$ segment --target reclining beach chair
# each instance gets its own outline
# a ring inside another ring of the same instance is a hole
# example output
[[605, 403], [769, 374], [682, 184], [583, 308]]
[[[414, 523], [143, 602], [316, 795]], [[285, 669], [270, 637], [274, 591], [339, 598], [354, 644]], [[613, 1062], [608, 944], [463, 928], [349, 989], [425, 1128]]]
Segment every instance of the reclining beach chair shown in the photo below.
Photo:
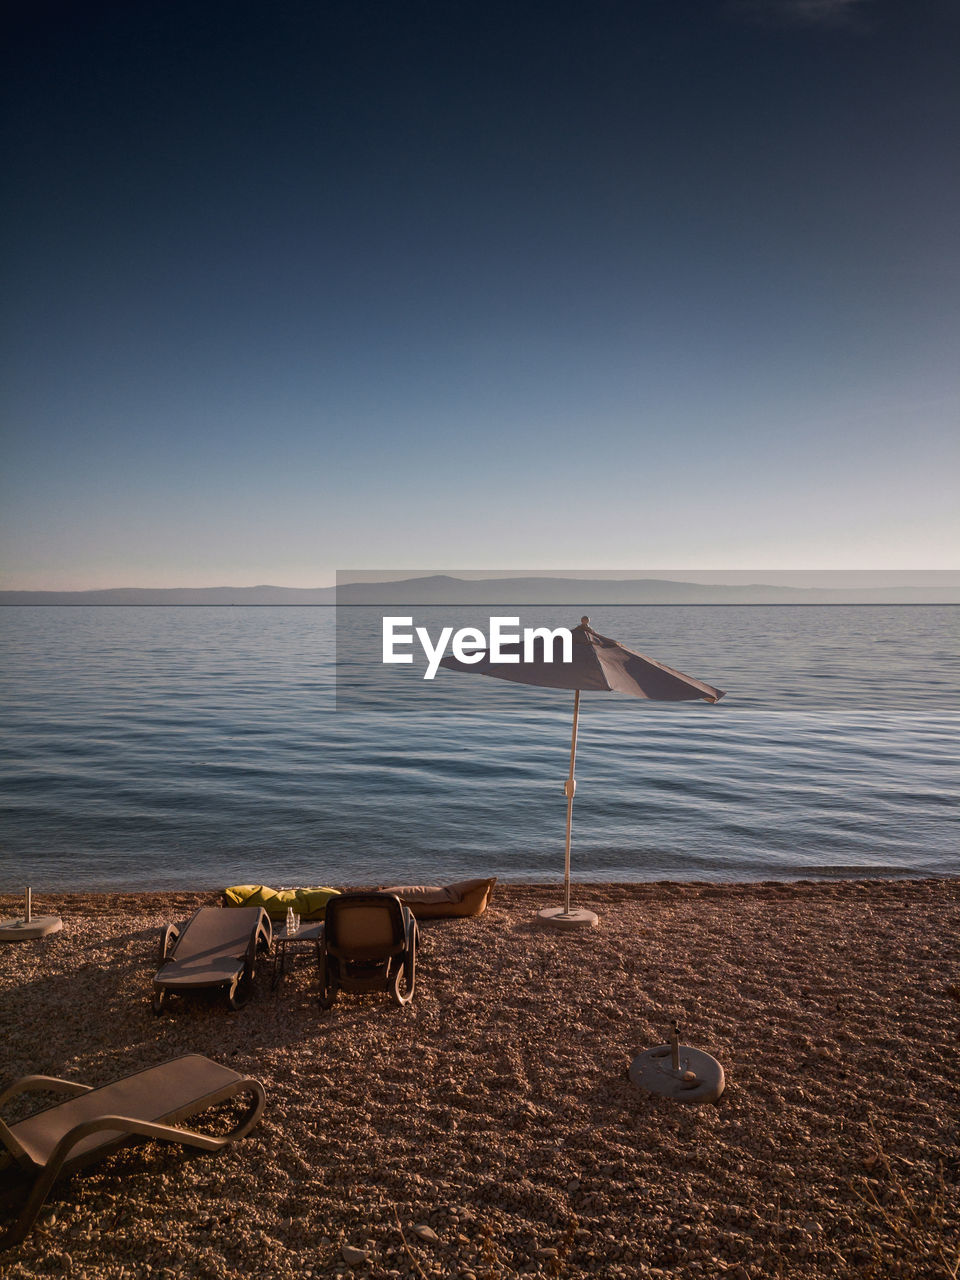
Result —
[[388, 990], [399, 1005], [407, 1004], [414, 995], [418, 925], [412, 913], [395, 895], [378, 893], [342, 894], [330, 899], [326, 906], [324, 936], [320, 952], [320, 1008], [331, 1008], [338, 991], [361, 992], [371, 990]]
[[205, 907], [198, 910], [181, 929], [171, 924], [161, 933], [161, 966], [154, 978], [153, 1009], [159, 1014], [168, 994], [221, 987], [225, 989], [229, 1006], [235, 1010], [247, 1001], [252, 986], [258, 950], [269, 950], [272, 938], [271, 923], [266, 911], [259, 907], [227, 909]]
[[[28, 1076], [0, 1093], [0, 1107], [12, 1097], [25, 1092], [59, 1092], [73, 1096], [9, 1127], [0, 1119], [0, 1174], [18, 1184], [33, 1181], [21, 1214], [0, 1238], [0, 1251], [20, 1242], [27, 1235], [58, 1176], [98, 1160], [127, 1143], [142, 1138], [160, 1140], [215, 1152], [247, 1134], [259, 1120], [266, 1096], [258, 1080], [245, 1077], [203, 1056], [190, 1054], [175, 1058], [98, 1088], [46, 1076]], [[214, 1136], [180, 1127], [178, 1123], [243, 1094], [252, 1095], [249, 1108], [229, 1134]]]

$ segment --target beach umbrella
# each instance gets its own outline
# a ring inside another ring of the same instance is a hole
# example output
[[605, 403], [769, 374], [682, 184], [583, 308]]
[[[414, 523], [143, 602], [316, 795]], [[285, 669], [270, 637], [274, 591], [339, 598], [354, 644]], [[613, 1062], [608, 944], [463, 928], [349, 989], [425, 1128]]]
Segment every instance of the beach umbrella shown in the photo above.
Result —
[[541, 648], [542, 657], [526, 660], [520, 644], [505, 643], [500, 646], [500, 654], [518, 658], [512, 662], [492, 662], [489, 650], [479, 649], [471, 655], [473, 662], [450, 656], [443, 658], [440, 665], [452, 670], [484, 675], [523, 684], [574, 691], [574, 700], [569, 771], [564, 787], [567, 803], [563, 908], [545, 908], [539, 915], [547, 922], [563, 927], [589, 926], [597, 923], [596, 914], [582, 909], [571, 909], [570, 858], [573, 800], [576, 788], [575, 771], [580, 695], [582, 691], [612, 691], [647, 700], [666, 701], [704, 700], [713, 704], [725, 695], [722, 691], [637, 652], [594, 631], [585, 615], [578, 626], [572, 630], [571, 661], [547, 661], [545, 639]]

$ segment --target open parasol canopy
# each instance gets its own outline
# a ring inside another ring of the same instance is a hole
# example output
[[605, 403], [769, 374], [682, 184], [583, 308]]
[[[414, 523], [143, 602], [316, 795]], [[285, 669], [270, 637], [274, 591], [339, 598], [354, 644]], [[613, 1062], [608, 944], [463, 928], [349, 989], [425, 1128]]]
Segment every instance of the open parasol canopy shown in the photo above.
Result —
[[564, 907], [541, 910], [541, 918], [560, 927], [574, 927], [597, 924], [597, 915], [584, 909], [572, 910], [570, 899], [570, 856], [573, 801], [576, 789], [575, 766], [580, 695], [582, 691], [612, 691], [647, 700], [666, 701], [703, 700], [713, 704], [725, 695], [723, 691], [643, 655], [594, 631], [585, 615], [572, 631], [571, 661], [546, 661], [546, 656], [525, 662], [519, 645], [501, 645], [500, 653], [518, 657], [516, 662], [493, 662], [489, 651], [479, 650], [470, 662], [451, 656], [443, 658], [440, 665], [452, 670], [489, 676], [522, 684], [575, 691], [569, 773], [564, 786], [567, 804], [564, 885]]

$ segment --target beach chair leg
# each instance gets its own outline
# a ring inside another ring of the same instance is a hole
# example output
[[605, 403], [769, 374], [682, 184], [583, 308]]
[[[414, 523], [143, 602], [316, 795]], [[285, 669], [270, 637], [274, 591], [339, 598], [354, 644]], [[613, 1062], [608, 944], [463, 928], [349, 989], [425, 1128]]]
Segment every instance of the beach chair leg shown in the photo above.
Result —
[[244, 971], [231, 985], [227, 994], [227, 1002], [230, 1009], [235, 1011], [241, 1009], [248, 1001], [251, 995], [252, 983], [248, 974]]
[[325, 953], [320, 953], [318, 960], [320, 990], [319, 1003], [321, 1010], [325, 1011], [331, 1009], [336, 997], [336, 983], [332, 972], [332, 968], [328, 963]]
[[61, 1166], [57, 1163], [47, 1167], [39, 1174], [17, 1219], [0, 1238], [0, 1253], [22, 1242], [34, 1224], [47, 1198]]
[[155, 1015], [160, 1015], [169, 996], [168, 990], [164, 987], [154, 987], [152, 1002], [152, 1008]]
[[403, 976], [403, 968], [401, 964], [397, 969], [394, 975], [393, 981], [390, 987], [390, 993], [393, 999], [398, 1006], [402, 1006], [405, 1002], [405, 998], [400, 989]]
[[391, 990], [394, 999], [400, 1007], [412, 1001], [415, 985], [415, 951], [412, 947], [397, 968]]

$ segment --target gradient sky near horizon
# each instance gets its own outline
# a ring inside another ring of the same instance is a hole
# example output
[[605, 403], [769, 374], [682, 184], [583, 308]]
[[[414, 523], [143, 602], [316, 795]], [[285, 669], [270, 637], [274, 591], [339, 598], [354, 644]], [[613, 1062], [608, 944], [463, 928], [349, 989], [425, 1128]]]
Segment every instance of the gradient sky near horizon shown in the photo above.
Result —
[[20, 589], [332, 583], [337, 565], [562, 568], [957, 568], [960, 543], [960, 174], [960, 11], [951, 0], [752, 0], [677, 1], [309, 0], [65, 4], [22, 0], [11, 7], [2, 68], [7, 191], [2, 214], [4, 389], [0, 586]]

